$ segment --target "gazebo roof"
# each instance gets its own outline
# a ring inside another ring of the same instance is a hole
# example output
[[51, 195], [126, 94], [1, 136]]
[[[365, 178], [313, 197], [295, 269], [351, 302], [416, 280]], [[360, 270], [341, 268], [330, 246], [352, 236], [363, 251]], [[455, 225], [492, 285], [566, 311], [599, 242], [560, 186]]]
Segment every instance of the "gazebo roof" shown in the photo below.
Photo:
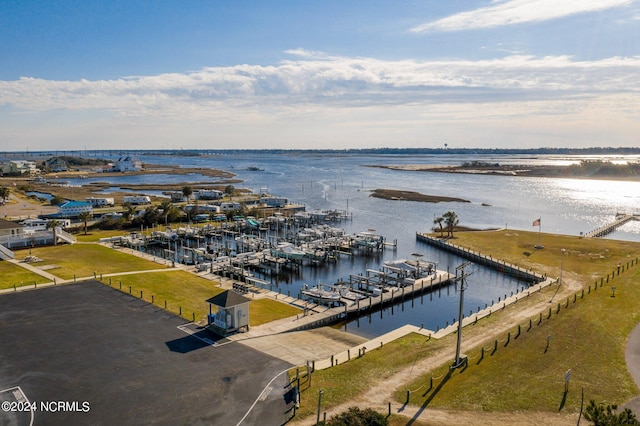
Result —
[[208, 303], [221, 307], [226, 308], [236, 306], [242, 304], [249, 303], [251, 300], [247, 298], [232, 291], [227, 290], [222, 293], [215, 296], [207, 300]]

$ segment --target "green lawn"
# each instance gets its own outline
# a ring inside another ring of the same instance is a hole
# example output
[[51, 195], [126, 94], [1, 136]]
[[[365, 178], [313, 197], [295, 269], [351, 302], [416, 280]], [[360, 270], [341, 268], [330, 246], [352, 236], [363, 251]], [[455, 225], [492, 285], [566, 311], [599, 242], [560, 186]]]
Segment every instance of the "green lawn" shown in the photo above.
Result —
[[77, 239], [78, 242], [98, 242], [102, 238], [107, 238], [121, 236], [127, 236], [130, 234], [128, 230], [88, 230], [87, 234], [84, 234], [84, 229], [79, 232], [73, 234]]
[[51, 281], [21, 267], [6, 261], [0, 261], [0, 289], [13, 288], [14, 284], [16, 287], [25, 286], [33, 286], [35, 282], [37, 284], [52, 282]]
[[[493, 355], [494, 339], [484, 341], [485, 355], [480, 361], [481, 346], [466, 351], [471, 361], [465, 370], [456, 370], [448, 377], [450, 362], [426, 371], [415, 371], [395, 393], [395, 404], [406, 402], [407, 390], [412, 390], [410, 404], [445, 409], [515, 412], [521, 411], [558, 413], [577, 412], [580, 407], [580, 389], [584, 387], [586, 400], [620, 404], [640, 393], [625, 368], [624, 351], [627, 336], [640, 319], [640, 265], [635, 265], [607, 284], [607, 274], [611, 275], [620, 261], [624, 269], [640, 255], [640, 243], [542, 234], [541, 242], [545, 249], [534, 250], [539, 238], [536, 232], [510, 231], [456, 233], [456, 243], [552, 276], [559, 275], [561, 262], [565, 279], [577, 280], [583, 284], [585, 297], [578, 291], [575, 304], [572, 298], [554, 300], [551, 318], [547, 318], [547, 310], [538, 326], [539, 315], [533, 317], [530, 331], [528, 321], [521, 323], [521, 334], [516, 339], [518, 323], [514, 323], [508, 345], [506, 333], [498, 337], [498, 349]], [[365, 357], [313, 374], [312, 387], [303, 386], [301, 416], [315, 414], [318, 391], [323, 390], [323, 407], [328, 408], [352, 398], [377, 383], [383, 378], [411, 365], [416, 359], [445, 348], [454, 355], [456, 334], [438, 340], [409, 335], [380, 349], [368, 351]], [[500, 318], [537, 301], [549, 301], [555, 290], [553, 286], [464, 329], [463, 336], [484, 336]], [[563, 402], [565, 372], [571, 368], [570, 390]], [[605, 283], [595, 291], [595, 281], [602, 277]], [[611, 285], [617, 286], [616, 297], [612, 297]], [[549, 348], [545, 354], [547, 336], [551, 336]], [[563, 258], [561, 248], [566, 250]]]
[[[640, 255], [640, 244], [602, 239], [589, 239], [543, 234], [541, 240], [544, 249], [533, 250], [539, 236], [534, 232], [511, 231], [493, 232], [468, 232], [458, 234], [455, 242], [521, 265], [558, 275], [562, 263], [564, 275], [581, 280], [585, 292], [584, 299], [581, 291], [577, 292], [575, 304], [573, 298], [557, 300], [550, 304], [551, 318], [545, 313], [539, 326], [539, 316], [533, 317], [530, 332], [528, 322], [521, 324], [521, 335], [507, 344], [507, 335], [499, 336], [498, 351], [491, 355], [496, 341], [488, 341], [484, 344], [486, 356], [481, 360], [480, 346], [467, 354], [472, 360], [466, 370], [454, 372], [438, 390], [443, 380], [436, 381], [431, 391], [413, 393], [411, 403], [438, 408], [492, 411], [558, 411], [560, 406], [567, 412], [579, 412], [582, 387], [585, 391], [585, 398], [601, 402], [621, 404], [638, 393], [637, 387], [627, 372], [624, 351], [627, 336], [640, 320], [637, 307], [640, 302], [640, 265], [635, 265], [613, 280], [612, 276], [619, 262], [625, 268]], [[447, 377], [448, 366], [443, 366], [436, 370], [423, 375], [407, 385], [407, 389], [417, 388], [431, 377]], [[563, 402], [565, 373], [571, 368], [570, 391]], [[406, 400], [406, 390], [395, 393], [398, 401]], [[604, 277], [603, 286], [595, 290], [595, 282]], [[616, 297], [612, 297], [612, 285], [617, 286]], [[517, 323], [510, 333], [517, 336]], [[610, 282], [606, 283], [606, 274], [610, 274]], [[545, 354], [548, 335], [549, 347]]]
[[[63, 279], [70, 279], [91, 276], [95, 273], [102, 274], [144, 270], [161, 269], [165, 266], [128, 254], [96, 244], [76, 244], [68, 245], [59, 245], [29, 249], [33, 255], [40, 258], [44, 261], [37, 264], [38, 266], [47, 265], [56, 265], [57, 268], [48, 270], [48, 272]], [[24, 253], [26, 257], [26, 250], [16, 251], [16, 257], [20, 258]]]
[[[539, 316], [534, 317], [530, 332], [528, 322], [521, 324], [521, 334], [517, 339], [517, 326], [511, 330], [512, 340], [507, 345], [507, 334], [499, 336], [498, 350], [492, 355], [495, 341], [488, 341], [484, 344], [485, 356], [481, 360], [481, 347], [467, 353], [471, 360], [469, 367], [462, 371], [456, 371], [440, 389], [435, 389], [444, 381], [436, 380], [432, 391], [413, 393], [411, 402], [419, 405], [426, 404], [433, 408], [492, 411], [557, 411], [562, 403], [565, 373], [571, 368], [570, 390], [563, 405], [563, 410], [576, 413], [580, 410], [581, 388], [585, 390], [585, 398], [620, 405], [638, 393], [637, 387], [627, 372], [624, 356], [624, 348], [627, 336], [640, 319], [637, 307], [640, 302], [640, 264], [611, 282], [617, 286], [615, 298], [609, 285], [585, 291], [585, 297], [579, 291], [575, 304], [570, 296], [568, 308], [565, 299], [560, 301], [560, 312], [557, 303], [551, 303], [551, 319], [546, 312], [539, 326]], [[424, 375], [407, 385], [407, 389], [415, 389], [427, 382], [430, 377], [444, 377], [449, 366], [443, 366], [435, 371]], [[398, 401], [404, 400], [407, 391], [395, 393]], [[551, 336], [546, 348], [547, 336]]]
[[[209, 313], [209, 305], [206, 300], [222, 292], [218, 282], [208, 280], [184, 271], [152, 272], [111, 277], [111, 286], [129, 294], [131, 286], [131, 294], [139, 298], [142, 292], [143, 299], [149, 301], [153, 300], [156, 305], [164, 307], [165, 301], [168, 310], [177, 314], [182, 310], [182, 316], [189, 320], [193, 320], [193, 313], [197, 322], [202, 319]], [[103, 278], [103, 283], [109, 284], [109, 278]]]
[[257, 326], [276, 320], [293, 316], [303, 312], [301, 309], [295, 307], [272, 299], [263, 298], [252, 301], [250, 305], [250, 326]]
[[[296, 412], [299, 419], [317, 413], [317, 402], [319, 390], [323, 390], [322, 405], [325, 409], [343, 403], [354, 396], [362, 393], [378, 380], [391, 376], [403, 368], [412, 365], [419, 357], [427, 354], [436, 349], [438, 345], [432, 345], [427, 337], [417, 334], [411, 334], [377, 349], [369, 348], [364, 356], [358, 357], [357, 351], [352, 355], [352, 361], [337, 360], [344, 363], [332, 368], [317, 371], [312, 374], [310, 387], [306, 376], [301, 380], [300, 387], [302, 391], [300, 409]], [[295, 369], [290, 372], [290, 377], [295, 377]]]
[[[206, 318], [209, 311], [209, 305], [206, 300], [224, 291], [216, 281], [211, 281], [183, 271], [167, 271], [122, 275], [103, 279], [103, 283], [107, 284], [111, 281], [111, 286], [138, 297], [142, 294], [143, 300], [152, 301], [157, 305], [163, 307], [165, 302], [168, 310], [177, 314], [181, 311], [184, 318], [191, 320], [199, 321]], [[303, 311], [292, 306], [270, 299], [253, 299], [249, 305], [250, 325], [255, 326], [279, 319], [296, 315]], [[250, 294], [246, 297], [251, 299]]]

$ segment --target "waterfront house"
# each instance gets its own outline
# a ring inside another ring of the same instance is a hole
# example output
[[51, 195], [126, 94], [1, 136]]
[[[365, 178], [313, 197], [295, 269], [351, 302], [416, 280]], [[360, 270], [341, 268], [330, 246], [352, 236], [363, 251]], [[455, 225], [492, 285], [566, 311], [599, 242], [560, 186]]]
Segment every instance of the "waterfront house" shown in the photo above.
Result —
[[123, 156], [118, 159], [113, 167], [113, 171], [118, 172], [132, 172], [139, 171], [143, 170], [143, 163], [135, 158], [130, 156]]
[[[228, 290], [207, 300], [210, 305], [210, 313], [208, 316], [208, 325], [214, 332], [224, 335], [235, 332], [249, 329], [249, 304], [251, 300], [233, 291]], [[217, 313], [212, 314], [214, 305], [217, 309]]]
[[36, 168], [36, 163], [32, 161], [12, 160], [4, 164], [2, 171], [4, 175], [17, 176], [22, 176], [27, 175], [31, 176], [39, 173], [39, 169]]
[[64, 172], [69, 170], [68, 163], [67, 165], [66, 161], [61, 158], [57, 157], [53, 157], [48, 159], [44, 162], [46, 167], [52, 172]]
[[90, 202], [73, 201], [67, 201], [57, 206], [58, 211], [56, 216], [64, 218], [78, 217], [81, 213], [87, 212], [92, 213], [93, 208]]

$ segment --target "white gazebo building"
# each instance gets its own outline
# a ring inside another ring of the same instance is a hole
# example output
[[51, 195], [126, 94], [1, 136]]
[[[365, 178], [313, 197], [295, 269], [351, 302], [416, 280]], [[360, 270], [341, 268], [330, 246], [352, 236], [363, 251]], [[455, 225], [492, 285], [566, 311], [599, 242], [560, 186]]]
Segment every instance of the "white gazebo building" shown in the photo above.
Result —
[[[208, 316], [208, 325], [210, 329], [218, 334], [225, 335], [236, 332], [249, 330], [249, 304], [251, 300], [243, 296], [232, 291], [228, 290], [207, 300], [210, 305], [210, 313]], [[217, 307], [217, 312], [213, 314], [213, 306]]]

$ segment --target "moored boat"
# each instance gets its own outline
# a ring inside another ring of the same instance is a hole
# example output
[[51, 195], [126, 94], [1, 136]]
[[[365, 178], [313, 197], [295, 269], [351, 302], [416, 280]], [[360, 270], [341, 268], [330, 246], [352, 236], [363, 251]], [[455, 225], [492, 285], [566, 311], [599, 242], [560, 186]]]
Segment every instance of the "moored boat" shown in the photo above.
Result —
[[306, 254], [303, 250], [296, 248], [293, 244], [284, 242], [286, 243], [280, 243], [275, 247], [271, 249], [271, 255], [282, 258], [296, 260], [300, 260], [304, 258]]
[[312, 287], [308, 287], [307, 284], [304, 284], [301, 291], [302, 295], [303, 295], [319, 303], [326, 304], [330, 304], [340, 302], [341, 296], [339, 289], [333, 286], [325, 284], [319, 284]]

